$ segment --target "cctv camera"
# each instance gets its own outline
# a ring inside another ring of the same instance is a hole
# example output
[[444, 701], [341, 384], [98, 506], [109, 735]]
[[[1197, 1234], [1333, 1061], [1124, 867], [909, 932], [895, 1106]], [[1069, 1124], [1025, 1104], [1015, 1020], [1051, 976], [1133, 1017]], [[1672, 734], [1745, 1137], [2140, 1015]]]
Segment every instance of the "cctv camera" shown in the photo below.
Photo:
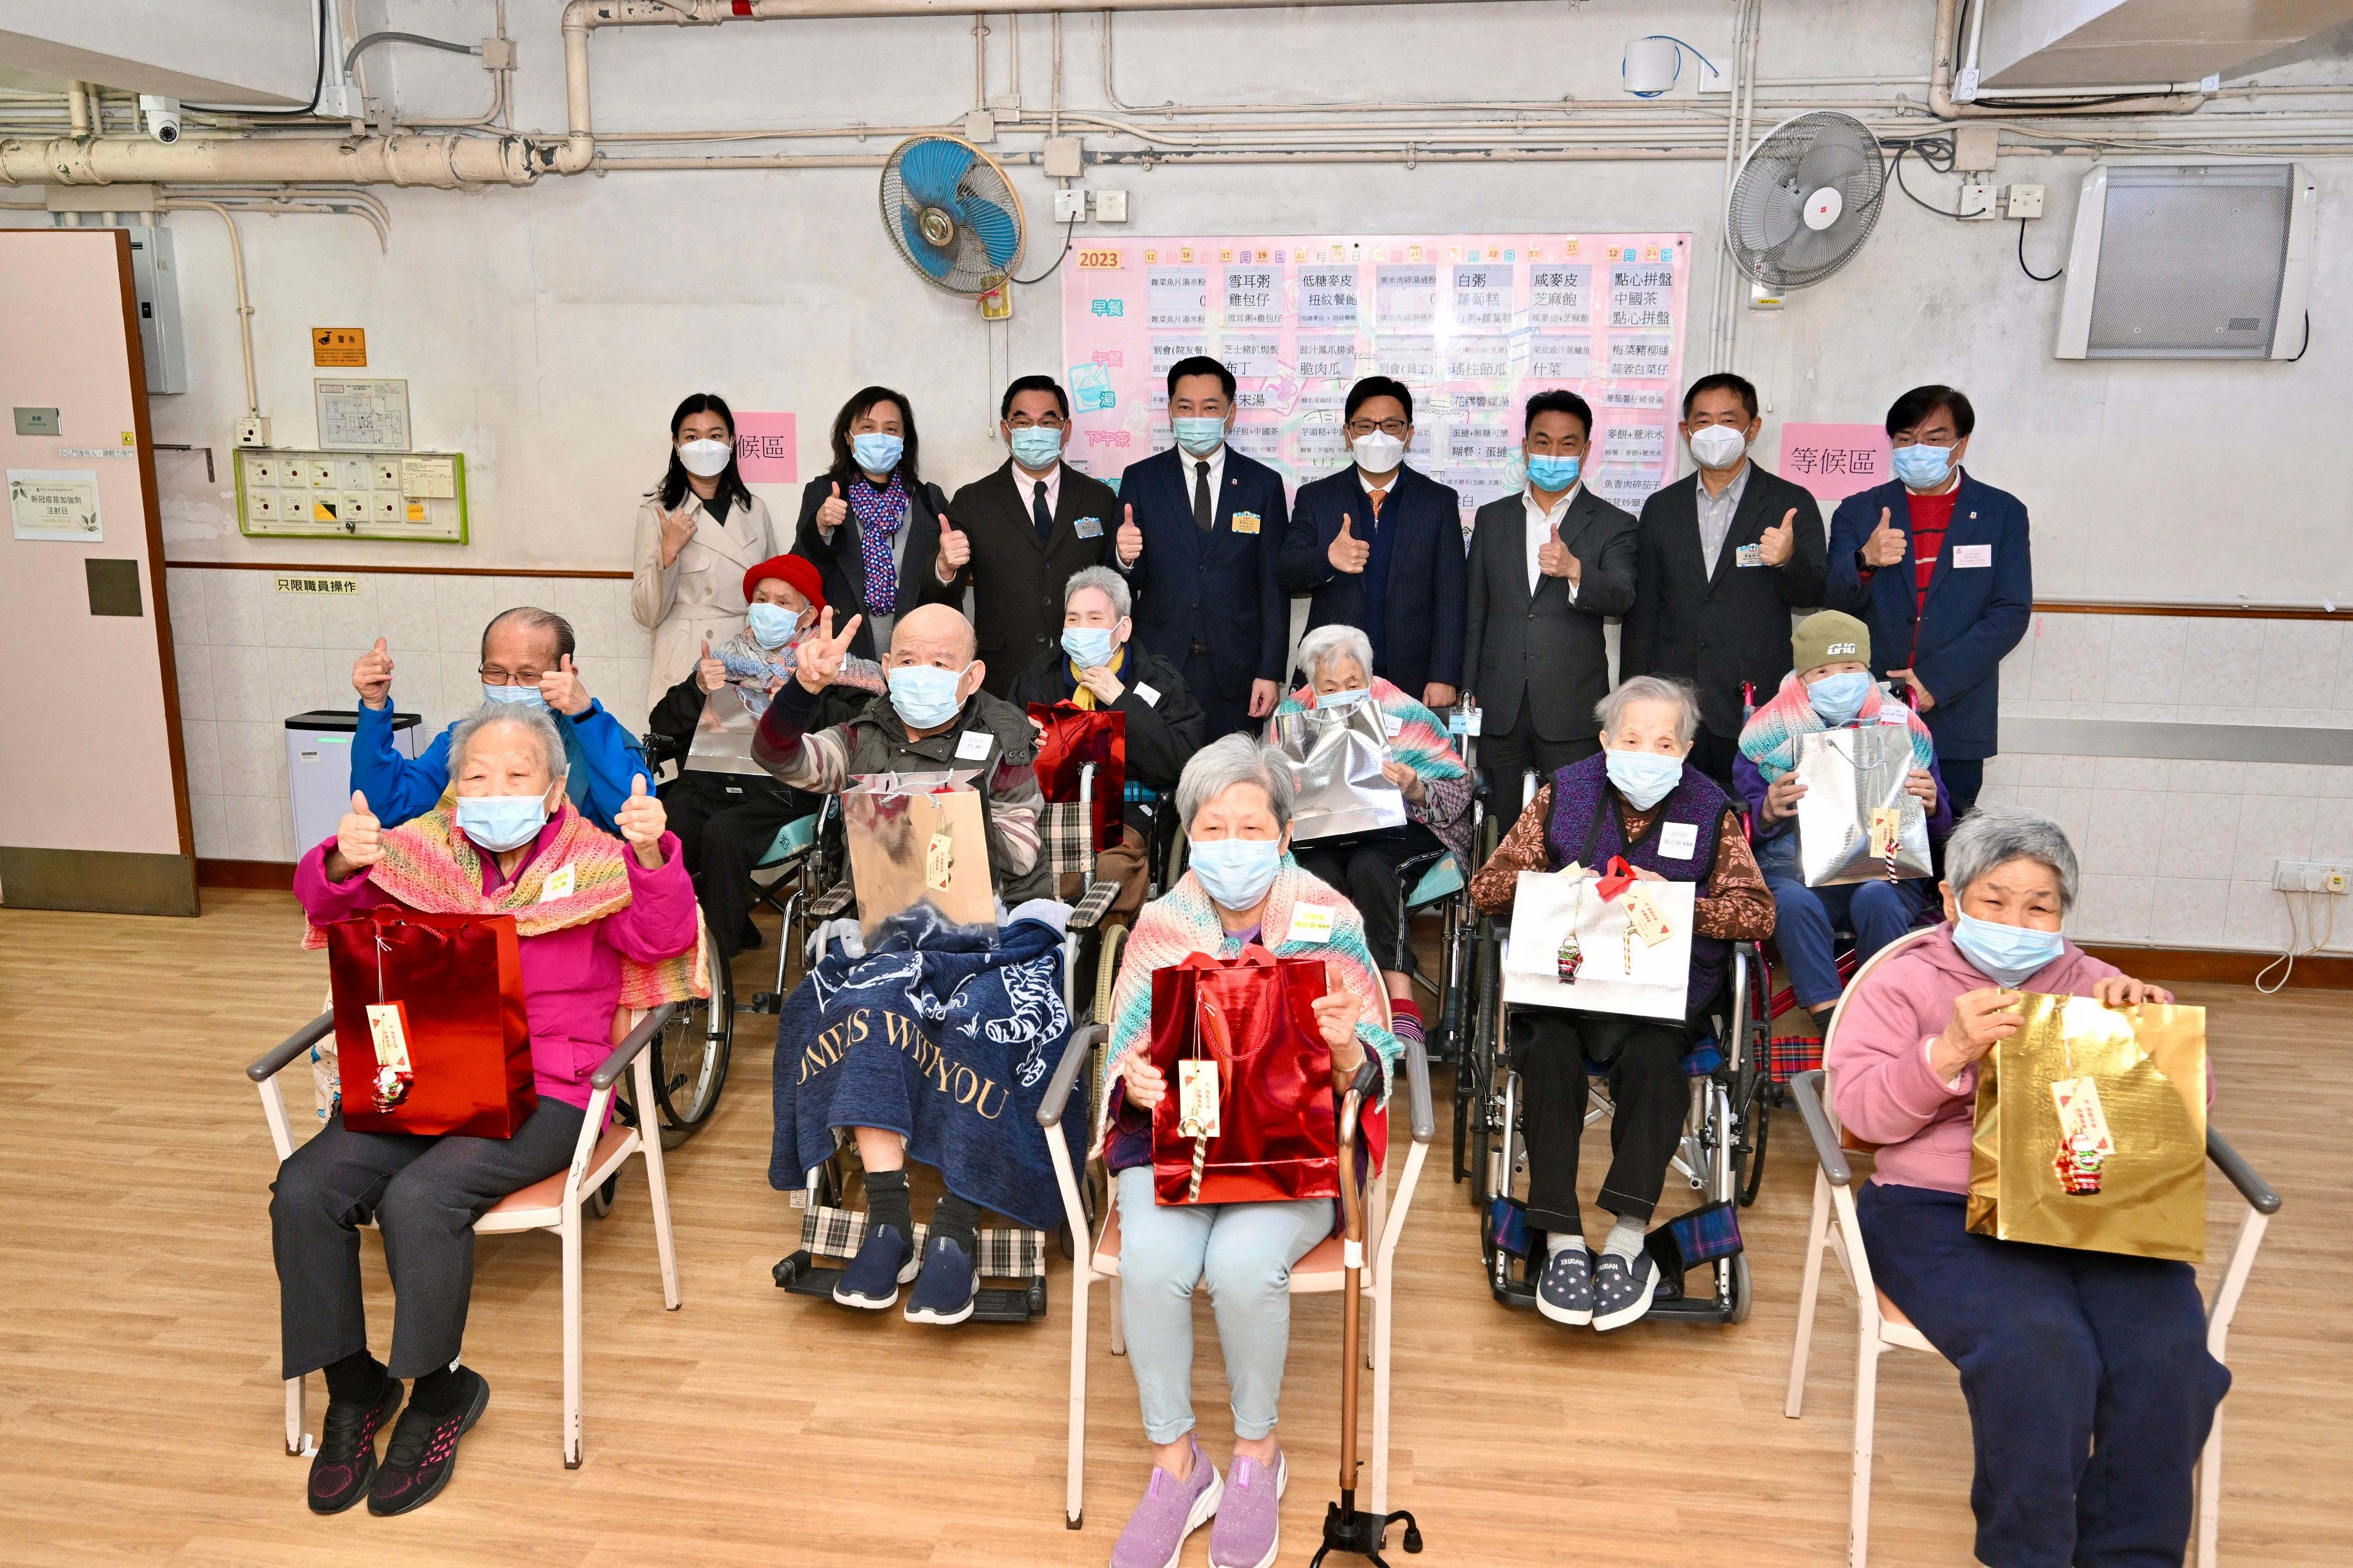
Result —
[[177, 142], [182, 133], [180, 101], [173, 97], [142, 94], [139, 99], [140, 112], [150, 135], [159, 143], [168, 145]]

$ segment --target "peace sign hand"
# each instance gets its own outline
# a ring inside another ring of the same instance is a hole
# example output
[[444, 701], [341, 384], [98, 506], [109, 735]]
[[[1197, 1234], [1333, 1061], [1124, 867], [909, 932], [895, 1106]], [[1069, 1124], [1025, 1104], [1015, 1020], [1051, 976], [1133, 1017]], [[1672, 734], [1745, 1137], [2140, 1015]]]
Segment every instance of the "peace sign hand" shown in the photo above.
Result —
[[862, 615], [853, 616], [839, 634], [833, 632], [831, 605], [827, 605], [821, 612], [819, 626], [797, 644], [796, 679], [806, 690], [813, 694], [823, 691], [838, 679], [855, 634], [862, 620]]
[[649, 870], [659, 868], [662, 863], [659, 842], [666, 829], [666, 810], [659, 797], [649, 793], [644, 774], [633, 774], [631, 795], [616, 815], [616, 824], [624, 840], [629, 844], [640, 866]]
[[1789, 509], [1779, 523], [1764, 531], [1759, 540], [1759, 558], [1765, 566], [1778, 567], [1789, 561], [1794, 550], [1794, 527], [1797, 516], [1796, 509]]

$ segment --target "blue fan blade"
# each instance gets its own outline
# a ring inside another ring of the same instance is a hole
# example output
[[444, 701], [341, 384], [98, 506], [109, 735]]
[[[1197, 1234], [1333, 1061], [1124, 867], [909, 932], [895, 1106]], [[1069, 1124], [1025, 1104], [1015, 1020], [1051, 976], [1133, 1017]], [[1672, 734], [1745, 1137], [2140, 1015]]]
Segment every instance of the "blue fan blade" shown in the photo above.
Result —
[[1018, 228], [1014, 217], [995, 204], [974, 197], [965, 197], [962, 204], [965, 223], [982, 242], [991, 265], [1001, 268], [1007, 265], [1014, 255], [1018, 238]]
[[935, 278], [944, 278], [953, 268], [953, 257], [937, 249], [922, 234], [916, 214], [902, 207], [901, 214], [902, 226], [910, 257], [930, 275]]
[[910, 198], [921, 205], [952, 206], [956, 201], [956, 184], [972, 165], [975, 154], [970, 150], [946, 140], [924, 140], [911, 147], [900, 162], [901, 181]]

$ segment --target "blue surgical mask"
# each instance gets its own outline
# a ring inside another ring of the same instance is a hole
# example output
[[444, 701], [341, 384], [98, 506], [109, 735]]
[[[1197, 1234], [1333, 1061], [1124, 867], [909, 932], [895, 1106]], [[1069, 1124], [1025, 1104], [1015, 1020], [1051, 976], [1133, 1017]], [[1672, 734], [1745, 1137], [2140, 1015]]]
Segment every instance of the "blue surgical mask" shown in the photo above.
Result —
[[1215, 903], [1229, 910], [1242, 910], [1255, 906], [1266, 892], [1279, 870], [1283, 850], [1279, 840], [1233, 838], [1209, 841], [1191, 840], [1188, 844], [1188, 866]]
[[892, 668], [888, 675], [889, 695], [894, 709], [910, 730], [932, 730], [947, 724], [963, 706], [956, 692], [963, 671], [944, 669], [931, 666], [903, 666]]
[[747, 618], [754, 639], [765, 649], [776, 649], [791, 640], [799, 628], [798, 616], [785, 606], [774, 604], [755, 602], [747, 606]]
[[548, 816], [543, 796], [459, 796], [455, 801], [455, 823], [478, 847], [496, 853], [514, 849], [533, 841], [544, 826]]
[[1809, 700], [1816, 715], [1827, 725], [1838, 726], [1852, 722], [1874, 685], [1868, 672], [1848, 671], [1825, 677], [1808, 687]]
[[878, 432], [868, 432], [855, 436], [851, 443], [854, 460], [861, 470], [869, 474], [886, 474], [896, 468], [902, 456], [904, 444], [902, 437]]
[[1525, 460], [1527, 478], [1535, 488], [1547, 493], [1564, 492], [1576, 483], [1581, 471], [1581, 459], [1575, 456], [1531, 455]]
[[1916, 490], [1929, 490], [1943, 486], [1951, 472], [1951, 448], [1920, 443], [1894, 449], [1893, 466], [1897, 476], [1906, 487]]
[[1098, 626], [1064, 627], [1060, 637], [1061, 647], [1074, 667], [1082, 669], [1098, 668], [1108, 663], [1113, 650], [1111, 628]]
[[1221, 417], [1176, 417], [1172, 422], [1175, 439], [1183, 450], [1197, 458], [1205, 458], [1217, 451], [1226, 439], [1226, 423]]
[[1961, 912], [1954, 923], [1954, 943], [1976, 968], [2002, 986], [2016, 986], [2059, 958], [2064, 951], [2063, 933], [1987, 921]]
[[1357, 688], [1318, 693], [1316, 697], [1316, 705], [1319, 710], [1342, 709], [1352, 706], [1366, 699], [1370, 694], [1367, 689]]
[[1668, 754], [1620, 748], [1607, 751], [1605, 767], [1609, 781], [1636, 810], [1648, 810], [1673, 790], [1682, 778], [1683, 759]]
[[1063, 433], [1060, 429], [1033, 426], [1012, 430], [1010, 437], [1010, 449], [1017, 461], [1026, 468], [1035, 471], [1046, 469], [1060, 458], [1063, 445]]
[[545, 703], [537, 685], [492, 685], [485, 683], [481, 688], [486, 701], [506, 704], [535, 706], [544, 710]]

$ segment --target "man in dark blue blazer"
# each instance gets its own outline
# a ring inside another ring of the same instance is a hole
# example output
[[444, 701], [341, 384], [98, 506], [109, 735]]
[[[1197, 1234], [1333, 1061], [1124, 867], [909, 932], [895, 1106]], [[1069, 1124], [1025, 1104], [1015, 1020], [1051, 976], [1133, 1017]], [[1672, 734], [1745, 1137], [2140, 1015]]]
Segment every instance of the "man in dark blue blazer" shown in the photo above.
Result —
[[1135, 593], [1134, 634], [1142, 647], [1178, 667], [1207, 716], [1205, 742], [1252, 728], [1275, 708], [1288, 637], [1289, 605], [1276, 573], [1288, 522], [1282, 479], [1273, 469], [1231, 449], [1226, 439], [1235, 417], [1235, 377], [1221, 363], [1203, 355], [1177, 361], [1168, 374], [1169, 411], [1176, 446], [1128, 467], [1119, 487], [1124, 516], [1114, 556]]
[[1984, 760], [1998, 753], [2000, 661], [2021, 641], [2031, 616], [2032, 586], [2028, 514], [2022, 501], [1965, 473], [1959, 466], [1974, 427], [1974, 410], [1965, 395], [1947, 385], [1926, 385], [1902, 394], [1886, 415], [1897, 479], [1846, 498], [1832, 517], [1824, 603], [1866, 621], [1879, 672], [1906, 684], [1932, 734], [1955, 814], [1966, 813], [1980, 791]]
[[1337, 623], [1364, 630], [1373, 647], [1376, 675], [1387, 679], [1435, 710], [1453, 703], [1461, 686], [1465, 593], [1464, 552], [1458, 493], [1406, 465], [1402, 458], [1414, 438], [1411, 392], [1400, 382], [1377, 374], [1356, 382], [1344, 403], [1344, 427], [1355, 461], [1350, 468], [1303, 486], [1298, 490], [1281, 560], [1281, 585], [1289, 593], [1312, 595], [1307, 629]]

